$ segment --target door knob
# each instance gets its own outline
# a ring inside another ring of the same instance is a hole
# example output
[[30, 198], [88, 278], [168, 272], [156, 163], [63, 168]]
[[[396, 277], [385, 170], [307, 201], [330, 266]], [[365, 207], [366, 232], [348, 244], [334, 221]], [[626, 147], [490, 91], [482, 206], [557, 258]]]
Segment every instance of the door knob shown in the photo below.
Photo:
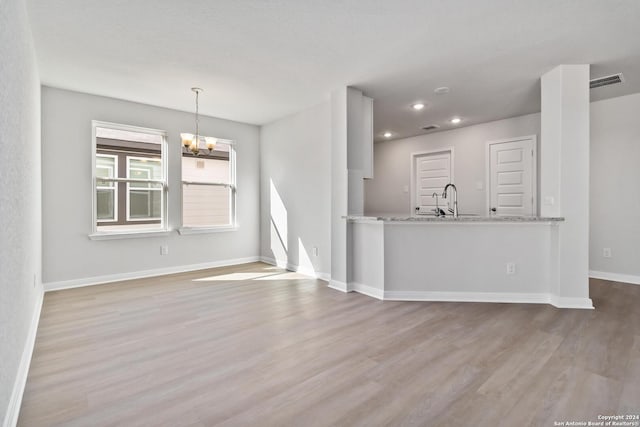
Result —
[[497, 212], [497, 208], [493, 207], [491, 209], [492, 212]]

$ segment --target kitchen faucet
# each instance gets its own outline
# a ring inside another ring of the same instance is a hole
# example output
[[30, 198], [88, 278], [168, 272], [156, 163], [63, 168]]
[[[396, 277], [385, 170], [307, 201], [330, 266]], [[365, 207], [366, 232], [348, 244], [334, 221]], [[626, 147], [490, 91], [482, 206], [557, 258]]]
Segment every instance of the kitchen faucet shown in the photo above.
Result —
[[[439, 208], [438, 199], [439, 195], [437, 192], [433, 192], [432, 197], [432, 198], [435, 197], [436, 199], [436, 207], [434, 210], [436, 218], [437, 217], [443, 216], [444, 218], [445, 214], [444, 211], [443, 211]], [[441, 213], [442, 211], [442, 215]]]
[[442, 198], [445, 199], [447, 198], [447, 191], [451, 186], [453, 190], [453, 209], [452, 211], [449, 207], [449, 211], [453, 214], [454, 219], [458, 217], [457, 190], [456, 186], [452, 183], [448, 183], [444, 188], [444, 190], [442, 194]]

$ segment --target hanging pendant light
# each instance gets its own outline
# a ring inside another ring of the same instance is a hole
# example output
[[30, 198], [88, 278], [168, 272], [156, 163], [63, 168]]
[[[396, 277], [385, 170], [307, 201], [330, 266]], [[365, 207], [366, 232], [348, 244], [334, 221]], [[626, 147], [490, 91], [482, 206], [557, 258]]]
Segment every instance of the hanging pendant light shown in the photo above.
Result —
[[190, 133], [181, 133], [180, 135], [183, 146], [189, 151], [196, 156], [200, 154], [201, 138], [203, 141], [210, 154], [215, 147], [217, 140], [211, 137], [201, 137], [199, 133], [199, 94], [205, 90], [196, 87], [190, 88], [196, 95], [195, 105], [196, 103], [195, 116], [196, 131], [195, 135]]
[[205, 137], [205, 140], [206, 146], [209, 151], [209, 153], [211, 153], [215, 147], [217, 140], [216, 138], [210, 137]]

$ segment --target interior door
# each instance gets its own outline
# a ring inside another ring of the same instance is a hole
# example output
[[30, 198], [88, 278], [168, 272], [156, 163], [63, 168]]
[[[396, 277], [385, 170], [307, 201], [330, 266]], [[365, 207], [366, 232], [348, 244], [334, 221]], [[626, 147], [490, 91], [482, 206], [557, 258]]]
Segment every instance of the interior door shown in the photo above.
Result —
[[[417, 214], [433, 214], [436, 207], [436, 202], [438, 202], [439, 207], [446, 211], [446, 200], [442, 200], [441, 196], [444, 188], [449, 182], [452, 182], [451, 151], [446, 150], [441, 152], [421, 154], [417, 154], [414, 158], [415, 163], [414, 167], [415, 173], [415, 210]], [[433, 197], [433, 193], [437, 193], [437, 198]]]
[[506, 216], [535, 216], [535, 177], [534, 173], [536, 161], [535, 148], [535, 137], [527, 137], [489, 144], [489, 179], [488, 188], [490, 196], [490, 214]]

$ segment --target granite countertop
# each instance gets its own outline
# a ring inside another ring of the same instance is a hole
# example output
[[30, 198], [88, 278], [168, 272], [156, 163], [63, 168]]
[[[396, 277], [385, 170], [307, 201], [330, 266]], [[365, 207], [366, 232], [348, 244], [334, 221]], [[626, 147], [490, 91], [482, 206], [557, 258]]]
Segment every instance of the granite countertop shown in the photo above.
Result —
[[561, 217], [504, 216], [490, 216], [460, 215], [457, 219], [452, 216], [440, 217], [433, 215], [407, 216], [407, 215], [382, 214], [380, 215], [351, 215], [343, 216], [343, 218], [352, 221], [375, 221], [398, 222], [432, 222], [439, 223], [462, 222], [493, 222], [500, 223], [509, 222], [513, 223], [534, 222], [560, 222], [565, 220]]

